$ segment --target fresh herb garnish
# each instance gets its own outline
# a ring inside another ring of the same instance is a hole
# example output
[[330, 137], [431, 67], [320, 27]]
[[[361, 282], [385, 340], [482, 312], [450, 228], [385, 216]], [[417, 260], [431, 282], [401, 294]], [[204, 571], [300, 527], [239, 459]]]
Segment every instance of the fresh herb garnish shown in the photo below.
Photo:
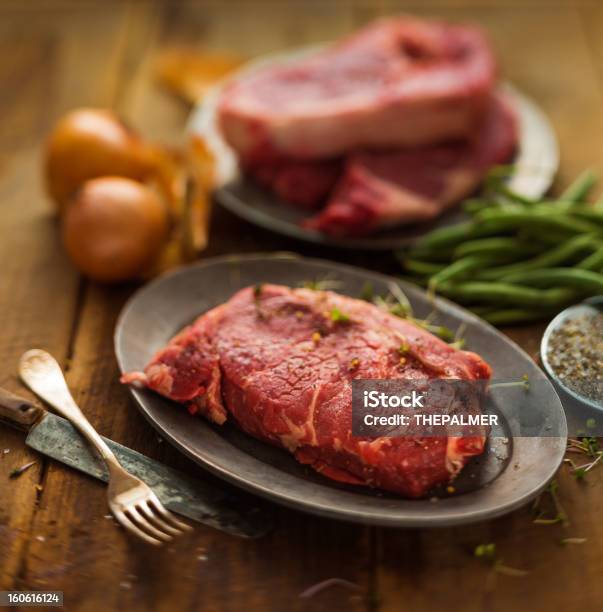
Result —
[[333, 586], [339, 586], [356, 591], [360, 591], [361, 587], [357, 584], [345, 579], [339, 578], [329, 578], [329, 579], [319, 582], [302, 591], [299, 595], [300, 598], [308, 599], [314, 596], [318, 593]]
[[576, 465], [572, 459], [567, 458], [563, 461], [572, 467], [572, 474], [576, 479], [580, 481], [585, 479], [587, 473], [599, 463], [603, 457], [603, 451], [599, 449], [599, 443], [597, 438], [591, 437], [585, 437], [578, 439], [569, 439], [568, 442], [567, 452], [571, 452], [583, 454], [594, 460], [581, 465]]
[[573, 471], [573, 475], [575, 476], [576, 480], [582, 480], [585, 478], [587, 471], [584, 467], [575, 467]]
[[474, 550], [474, 556], [491, 565], [493, 571], [502, 574], [515, 577], [522, 577], [528, 575], [527, 571], [507, 566], [503, 562], [497, 555], [496, 544], [491, 543], [477, 545]]
[[338, 308], [333, 308], [330, 313], [330, 317], [333, 322], [340, 323], [350, 322], [350, 317], [341, 312]]
[[474, 556], [477, 558], [483, 558], [493, 560], [496, 558], [496, 545], [493, 543], [489, 543], [487, 544], [481, 544], [475, 547], [474, 552]]
[[600, 448], [598, 439], [596, 437], [588, 436], [582, 436], [577, 438], [570, 438], [568, 441], [568, 452], [575, 452], [587, 455], [592, 458], [598, 458], [603, 452]]
[[366, 282], [363, 286], [360, 293], [360, 299], [370, 302], [372, 302], [374, 298], [374, 291], [372, 283]]
[[586, 538], [574, 537], [569, 537], [567, 538], [563, 538], [560, 540], [560, 544], [564, 545], [571, 544], [581, 544], [586, 543], [587, 539]]
[[[533, 522], [534, 524], [547, 525], [561, 524], [564, 526], [569, 526], [569, 520], [567, 515], [560, 502], [558, 495], [558, 484], [556, 479], [553, 479], [549, 484], [545, 492], [538, 496], [533, 505], [533, 510], [538, 511], [538, 516]], [[541, 510], [541, 504], [543, 496], [545, 493], [549, 495], [549, 497], [553, 505], [554, 513], [553, 517], [547, 516], [545, 512]]]
[[523, 387], [526, 392], [530, 390], [529, 376], [526, 374], [524, 374], [519, 381], [503, 382], [498, 383], [494, 383], [490, 385], [490, 389], [518, 387], [518, 386]]
[[333, 279], [325, 278], [323, 279], [318, 279], [304, 280], [301, 284], [302, 287], [308, 289], [318, 291], [324, 291], [329, 290], [336, 289], [341, 286], [341, 282]]
[[417, 318], [413, 315], [413, 311], [409, 301], [398, 285], [392, 283], [390, 286], [390, 293], [384, 297], [378, 295], [373, 298], [373, 303], [380, 308], [395, 316], [406, 319], [425, 330], [437, 336], [446, 342], [451, 343], [455, 341], [455, 333], [447, 327], [440, 325], [436, 325], [432, 323], [434, 312], [424, 319]]

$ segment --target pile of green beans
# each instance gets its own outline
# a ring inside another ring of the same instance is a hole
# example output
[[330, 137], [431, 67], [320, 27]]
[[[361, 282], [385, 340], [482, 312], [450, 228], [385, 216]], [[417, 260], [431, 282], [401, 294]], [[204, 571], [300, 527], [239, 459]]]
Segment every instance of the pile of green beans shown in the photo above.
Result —
[[510, 190], [503, 179], [503, 172], [494, 172], [486, 182], [486, 189], [482, 197], [465, 201], [463, 206], [471, 217], [470, 221], [430, 232], [411, 248], [397, 254], [405, 272], [405, 277], [437, 293], [467, 306], [495, 326], [549, 318], [565, 306], [589, 296], [603, 294], [603, 199], [593, 203], [587, 199], [597, 180], [596, 174], [587, 169], [556, 199], [532, 200]]

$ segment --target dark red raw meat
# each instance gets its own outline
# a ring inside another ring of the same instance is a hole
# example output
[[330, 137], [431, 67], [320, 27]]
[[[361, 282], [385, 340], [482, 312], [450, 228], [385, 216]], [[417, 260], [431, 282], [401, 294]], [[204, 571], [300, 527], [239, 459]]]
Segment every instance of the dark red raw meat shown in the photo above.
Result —
[[282, 157], [283, 158], [256, 163], [250, 162], [243, 166], [244, 171], [253, 177], [255, 181], [267, 189], [273, 192], [283, 201], [303, 209], [312, 210], [325, 203], [341, 173], [343, 161], [339, 159], [314, 161], [306, 160], [298, 160]]
[[[191, 413], [200, 413], [220, 425], [230, 419], [251, 436], [287, 449], [301, 462], [338, 481], [381, 488], [410, 497], [421, 497], [436, 485], [449, 482], [472, 456], [484, 451], [485, 437], [388, 437], [369, 439], [352, 436], [351, 384], [353, 379], [398, 379], [455, 378], [466, 380], [488, 380], [491, 368], [478, 355], [453, 348], [412, 323], [392, 315], [367, 302], [327, 292], [268, 285], [240, 290], [227, 302], [202, 315], [156, 355], [143, 372], [126, 374], [121, 381], [142, 383], [162, 395], [187, 405]], [[336, 309], [350, 318], [348, 322], [334, 321], [331, 313]], [[402, 364], [399, 350], [402, 343], [409, 347]]]
[[515, 150], [518, 139], [518, 127], [514, 112], [502, 96], [493, 98], [482, 126], [471, 140], [396, 151], [361, 151], [350, 155], [347, 159], [341, 176], [335, 185], [333, 193], [323, 210], [305, 223], [307, 227], [337, 236], [366, 235], [382, 228], [431, 220], [451, 206], [474, 191], [492, 166], [509, 161]]
[[496, 78], [496, 65], [487, 40], [478, 28], [404, 17], [376, 22], [324, 50], [307, 57], [265, 67], [235, 78], [222, 92], [218, 110], [219, 123], [225, 138], [244, 160], [263, 161], [284, 156], [307, 159], [335, 157], [356, 148], [413, 147], [471, 135], [484, 114]]
[[355, 235], [371, 233], [383, 227], [407, 224], [431, 219], [476, 189], [490, 167], [507, 161], [513, 156], [518, 140], [518, 128], [516, 116], [509, 103], [499, 94], [492, 102], [481, 127], [471, 140], [452, 142], [413, 149], [382, 151], [355, 151], [345, 159], [312, 161], [284, 158], [247, 164], [244, 169], [253, 179], [287, 203], [309, 210], [315, 209], [326, 203], [325, 209], [314, 218], [306, 222], [306, 226], [334, 235]]

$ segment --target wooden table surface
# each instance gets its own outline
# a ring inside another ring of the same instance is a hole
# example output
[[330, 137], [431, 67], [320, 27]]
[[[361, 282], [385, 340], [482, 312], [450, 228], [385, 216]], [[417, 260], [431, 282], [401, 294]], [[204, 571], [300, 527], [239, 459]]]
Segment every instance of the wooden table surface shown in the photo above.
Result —
[[[80, 277], [63, 254], [40, 176], [41, 144], [53, 121], [68, 109], [84, 105], [113, 107], [151, 138], [180, 143], [188, 108], [155, 86], [150, 74], [156, 53], [175, 44], [234, 51], [250, 56], [278, 49], [333, 38], [378, 16], [401, 10], [480, 22], [490, 33], [506, 76], [537, 100], [552, 119], [561, 144], [562, 162], [559, 183], [564, 184], [588, 165], [603, 172], [603, 7], [600, 2], [551, 0], [320, 1], [290, 2], [139, 2], [11, 0], [0, 4], [0, 353], [0, 385], [22, 392], [15, 374], [19, 354], [32, 347], [44, 347], [60, 359], [77, 400], [100, 433], [158, 459], [206, 478], [205, 474], [156, 437], [120, 384], [111, 341], [117, 313], [135, 287], [103, 288]], [[528, 508], [484, 524], [440, 530], [387, 530], [343, 524], [275, 507], [277, 527], [267, 538], [245, 542], [202, 526], [170, 547], [152, 552], [127, 537], [107, 515], [104, 486], [26, 449], [21, 433], [0, 429], [0, 589], [62, 589], [69, 610], [435, 610], [592, 610], [603, 600], [603, 470], [592, 472], [586, 483], [577, 483], [564, 467], [559, 474], [560, 497], [571, 521], [567, 527], [534, 525]], [[208, 255], [284, 249], [356, 263], [385, 272], [396, 270], [391, 257], [341, 253], [299, 244], [251, 227], [220, 210], [215, 211]], [[494, 542], [505, 564], [530, 572], [522, 578], [496, 574], [471, 553], [477, 544]], [[335, 586], [307, 600], [298, 594], [312, 584], [335, 576], [358, 584], [358, 591]], [[543, 326], [505, 330], [532, 354], [536, 352]], [[9, 471], [33, 459], [38, 463], [18, 479], [8, 480]], [[561, 545], [563, 537], [587, 538], [585, 544]]]

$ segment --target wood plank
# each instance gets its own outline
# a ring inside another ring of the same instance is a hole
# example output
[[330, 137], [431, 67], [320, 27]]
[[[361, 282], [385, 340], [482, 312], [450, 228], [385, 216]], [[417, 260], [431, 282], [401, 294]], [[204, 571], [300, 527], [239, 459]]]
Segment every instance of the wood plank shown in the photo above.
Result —
[[[438, 609], [459, 610], [559, 609], [592, 605], [602, 597], [603, 588], [596, 576], [603, 566], [602, 529], [597, 508], [601, 505], [603, 476], [601, 472], [590, 473], [587, 486], [578, 484], [564, 467], [558, 475], [561, 499], [570, 517], [570, 527], [533, 525], [529, 510], [523, 509], [501, 519], [465, 528], [410, 532], [379, 530], [377, 587], [382, 610], [398, 610], [401, 600], [413, 611]], [[577, 12], [563, 9], [543, 11], [537, 8], [516, 7], [511, 10], [498, 6], [482, 10], [457, 7], [436, 11], [445, 17], [461, 20], [473, 19], [487, 28], [498, 51], [505, 75], [540, 103], [551, 119], [558, 134], [562, 153], [562, 165], [558, 183], [563, 186], [587, 165], [603, 171], [603, 153], [594, 135], [602, 132], [601, 96]], [[472, 556], [476, 544], [495, 542], [504, 564], [530, 571], [528, 577], [518, 578], [494, 574], [488, 565]], [[542, 325], [507, 330], [532, 356], [537, 354]], [[586, 537], [589, 542], [583, 546], [562, 546], [559, 541], [567, 536]], [[389, 12], [402, 3], [391, 2], [382, 10]], [[362, 17], [371, 18], [374, 14], [367, 10]], [[436, 10], [426, 9], [421, 13], [434, 14]]]
[[[297, 595], [313, 583], [335, 576], [360, 584], [360, 593], [334, 587], [311, 600], [316, 609], [332, 609], [343, 601], [353, 610], [363, 608], [369, 591], [369, 530], [304, 516], [286, 509], [277, 509], [279, 528], [268, 537], [258, 541], [242, 541], [200, 526], [192, 535], [149, 557], [148, 549], [134, 542], [110, 520], [104, 518], [106, 504], [104, 487], [66, 472], [60, 465], [49, 466], [46, 493], [34, 524], [35, 535], [43, 535], [45, 541], [32, 540], [25, 576], [29, 587], [62, 589], [68, 594], [70, 608], [93, 611], [102, 605], [110, 609], [126, 607], [136, 610], [181, 608], [223, 610], [241, 609], [301, 609], [307, 606]], [[89, 285], [86, 290], [68, 380], [83, 408], [101, 432], [147, 454], [209, 479], [200, 469], [191, 464], [166, 444], [159, 444], [157, 436], [144, 421], [119, 383], [112, 347], [112, 333], [116, 316], [131, 288], [112, 289]], [[124, 80], [125, 88], [117, 93], [121, 110], [146, 133], [167, 140], [180, 138], [185, 117], [181, 106], [155, 90], [150, 80], [153, 53], [179, 37], [180, 27], [192, 37], [212, 39], [212, 44], [235, 47], [242, 35], [237, 29], [212, 35], [212, 23], [225, 24], [224, 9], [213, 3], [208, 6], [166, 7], [159, 29], [156, 14], [139, 4], [130, 21], [129, 42], [124, 58], [141, 58]], [[257, 39], [258, 48], [266, 44], [269, 31], [263, 31]], [[299, 15], [289, 15], [290, 23], [303, 22]], [[262, 245], [256, 240], [252, 248], [261, 249]], [[275, 47], [287, 42], [279, 40], [273, 42]], [[216, 250], [231, 248], [217, 244]]]
[[[69, 339], [77, 289], [77, 276], [69, 269], [58, 246], [55, 225], [41, 191], [38, 181], [32, 181], [39, 173], [37, 152], [31, 142], [43, 135], [33, 95], [47, 85], [48, 72], [43, 60], [47, 51], [45, 41], [24, 41], [16, 53], [13, 44], [0, 34], [0, 78], [4, 86], [0, 96], [0, 109], [3, 119], [0, 135], [0, 197], [3, 203], [0, 221], [0, 260], [3, 264], [0, 279], [0, 306], [3, 328], [0, 344], [0, 358], [3, 364], [0, 385], [15, 391], [20, 388], [15, 376], [19, 355], [31, 346], [41, 346], [53, 351], [61, 358], [65, 357]], [[35, 485], [42, 479], [44, 462], [40, 461], [17, 480], [7, 478], [12, 469], [39, 458], [25, 448], [22, 434], [3, 427], [0, 432], [0, 589], [9, 588], [20, 572], [36, 498]], [[54, 311], [51, 323], [47, 317], [49, 304]], [[30, 79], [23, 79], [22, 74], [28, 74]]]
[[[68, 358], [73, 325], [78, 305], [79, 276], [67, 261], [59, 243], [57, 225], [44, 192], [41, 179], [39, 146], [51, 126], [52, 120], [69, 106], [77, 104], [105, 103], [98, 86], [104, 75], [100, 59], [112, 73], [107, 54], [110, 44], [112, 19], [105, 12], [59, 15], [41, 9], [37, 14], [16, 13], [8, 21], [0, 8], [0, 77], [3, 87], [0, 97], [0, 109], [3, 119], [0, 135], [0, 195], [2, 199], [0, 258], [4, 267], [0, 279], [0, 308], [3, 326], [0, 354], [4, 367], [0, 384], [14, 390], [22, 390], [16, 379], [16, 367], [20, 354], [29, 348], [42, 347], [52, 352], [64, 364]], [[13, 588], [21, 583], [31, 524], [36, 507], [36, 484], [45, 484], [45, 461], [28, 451], [23, 443], [23, 435], [2, 428], [0, 447], [11, 450], [0, 461], [0, 588]], [[82, 57], [67, 39], [70, 31], [74, 37], [86, 37], [99, 53]], [[34, 458], [39, 463], [17, 480], [8, 480], [9, 470]], [[77, 82], [70, 78], [76, 60], [80, 77]]]
[[[39, 510], [35, 515], [27, 562], [22, 564], [30, 523], [36, 471], [31, 470], [0, 496], [0, 563], [8, 587], [21, 570], [19, 587], [64, 589], [70, 609], [85, 610], [128, 608], [137, 609], [306, 609], [363, 608], [429, 610], [436, 607], [471, 610], [589, 606], [601, 596], [602, 532], [596, 510], [601, 504], [602, 473], [596, 471], [583, 487], [563, 471], [560, 477], [561, 495], [571, 520], [570, 528], [534, 526], [526, 509], [485, 525], [438, 531], [367, 530], [278, 510], [278, 531], [262, 541], [245, 543], [204, 528], [152, 557], [104, 516], [105, 490], [96, 483], [51, 464]], [[84, 10], [66, 0], [60, 3], [60, 18], [52, 11], [38, 13], [23, 8], [27, 3], [10, 4], [11, 11], [24, 14], [9, 24], [0, 20], [0, 49], [4, 40], [21, 55], [0, 54], [0, 80], [8, 72], [15, 86], [0, 94], [0, 109], [13, 109], [0, 127], [0, 192], [19, 210], [9, 227], [6, 257], [24, 248], [27, 256], [9, 264], [10, 282], [0, 286], [0, 312], [12, 312], [10, 332], [0, 350], [7, 364], [33, 343], [40, 343], [65, 359], [77, 278], [57, 249], [55, 229], [42, 214], [44, 204], [39, 186], [29, 182], [38, 173], [33, 149], [54, 116], [72, 104], [117, 104], [122, 112], [152, 137], [178, 142], [186, 110], [149, 84], [153, 56], [164, 46], [184, 41], [219, 49], [233, 49], [249, 55], [334, 37], [377, 14], [408, 8], [410, 3], [357, 1], [355, 11], [344, 9], [341, 2], [292, 5], [276, 2], [133, 4], [127, 17], [86, 1]], [[448, 3], [435, 1], [417, 4], [417, 10], [459, 19], [474, 18], [489, 28], [509, 76], [542, 103], [558, 128], [564, 156], [562, 184], [590, 162], [603, 169], [603, 159], [593, 134], [601, 129], [600, 101], [589, 54], [575, 11], [548, 9], [566, 4], [506, 0], [494, 4], [484, 0]], [[160, 444], [117, 382], [111, 337], [116, 315], [132, 288], [108, 289], [87, 284], [68, 378], [79, 402], [101, 432], [157, 458], [206, 477], [166, 444]], [[286, 249], [362, 264], [385, 272], [397, 269], [390, 256], [368, 257], [312, 248], [254, 229], [221, 211], [215, 215], [209, 255], [235, 251]], [[495, 541], [506, 564], [531, 571], [525, 579], [496, 575], [471, 555], [476, 544]], [[334, 588], [305, 603], [297, 594], [311, 584], [337, 575], [360, 584], [361, 594]], [[530, 353], [537, 351], [538, 329], [525, 327], [511, 333]], [[566, 535], [588, 537], [588, 545], [562, 547], [558, 541]], [[37, 79], [22, 79], [24, 69], [41, 64]], [[0, 486], [10, 467], [0, 454]], [[380, 565], [375, 577], [372, 570], [372, 556], [377, 553]], [[17, 435], [10, 438], [13, 451], [22, 443]], [[42, 96], [50, 102], [40, 113], [38, 100]], [[28, 42], [17, 47], [15, 31]], [[65, 293], [65, 304], [52, 299]], [[50, 303], [53, 317], [44, 318]], [[15, 156], [11, 150], [25, 143]]]
[[585, 33], [587, 43], [598, 79], [597, 80], [598, 87], [603, 98], [603, 7], [601, 3], [597, 3], [593, 6], [581, 7], [579, 11], [580, 21]]
[[[36, 516], [34, 534], [44, 534], [45, 541], [32, 541], [27, 568], [27, 583], [30, 587], [62, 589], [69, 595], [69, 606], [77, 610], [96, 610], [101, 604], [108, 609], [157, 610], [202, 608], [202, 600], [210, 610], [231, 610], [240, 608], [243, 601], [249, 609], [278, 608], [302, 609], [297, 594], [314, 582], [336, 575], [355, 581], [363, 580], [354, 567], [342, 567], [342, 558], [362, 559], [355, 527], [343, 527], [288, 511], [278, 512], [280, 526], [272, 535], [257, 541], [242, 541], [201, 526], [190, 535], [163, 549], [151, 551], [128, 536], [111, 519], [103, 518], [106, 512], [106, 487], [68, 472], [61, 466], [52, 464], [49, 468], [47, 496]], [[93, 286], [88, 289], [80, 330], [74, 347], [73, 362], [68, 378], [77, 400], [100, 432], [148, 455], [197, 475], [201, 479], [213, 480], [186, 460], [168, 445], [159, 443], [157, 436], [138, 412], [124, 388], [120, 386], [112, 349], [112, 333], [115, 319], [129, 289], [111, 291]], [[319, 609], [327, 609], [334, 601], [354, 594], [335, 590], [318, 599]], [[323, 547], [326, 540], [330, 544], [324, 555], [315, 558], [311, 549]], [[64, 510], [57, 516], [59, 503]]]

